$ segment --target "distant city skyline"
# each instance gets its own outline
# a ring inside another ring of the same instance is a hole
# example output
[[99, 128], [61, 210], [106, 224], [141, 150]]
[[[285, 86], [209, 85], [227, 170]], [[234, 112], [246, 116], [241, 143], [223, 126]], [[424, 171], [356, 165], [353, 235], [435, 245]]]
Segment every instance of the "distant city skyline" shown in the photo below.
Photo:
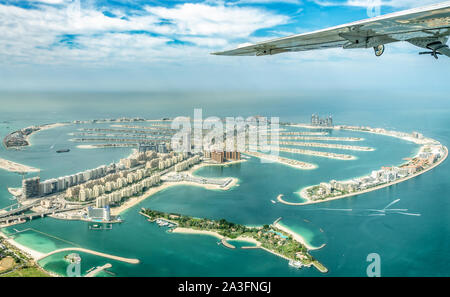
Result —
[[111, 3], [107, 1], [47, 0], [15, 1], [0, 0], [0, 16], [3, 20], [0, 29], [4, 34], [0, 37], [0, 90], [92, 90], [182, 91], [187, 90], [317, 90], [348, 89], [357, 90], [385, 88], [400, 88], [412, 92], [428, 90], [448, 94], [449, 88], [445, 82], [450, 60], [444, 56], [439, 61], [418, 55], [417, 48], [404, 43], [388, 45], [383, 57], [375, 58], [372, 50], [348, 50], [338, 49], [264, 57], [218, 57], [209, 55], [214, 51], [232, 48], [240, 44], [309, 31], [367, 18], [368, 7], [378, 3], [382, 14], [444, 1], [419, 1], [413, 0], [379, 1], [347, 0], [343, 1], [301, 0], [177, 1], [120, 1]]

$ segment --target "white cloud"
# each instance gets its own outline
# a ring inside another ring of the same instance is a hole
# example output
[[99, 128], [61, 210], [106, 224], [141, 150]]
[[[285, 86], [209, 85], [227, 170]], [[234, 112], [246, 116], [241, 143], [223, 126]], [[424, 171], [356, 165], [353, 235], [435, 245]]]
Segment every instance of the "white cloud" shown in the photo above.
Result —
[[[2, 63], [57, 63], [68, 64], [78, 61], [94, 63], [111, 63], [131, 60], [154, 61], [160, 59], [177, 59], [197, 54], [207, 54], [211, 48], [223, 48], [238, 38], [247, 39], [256, 30], [286, 23], [289, 19], [285, 16], [269, 12], [265, 10], [247, 7], [230, 7], [222, 5], [190, 4], [181, 4], [171, 8], [146, 6], [146, 13], [138, 15], [129, 15], [125, 18], [114, 18], [106, 16], [100, 11], [90, 7], [79, 8], [75, 0], [64, 6], [41, 5], [38, 9], [27, 9], [15, 6], [0, 4], [0, 55]], [[168, 42], [176, 39], [193, 43], [190, 45], [182, 45]], [[148, 34], [132, 34], [131, 31], [153, 32], [152, 37]], [[56, 3], [60, 0], [44, 0], [39, 2]], [[60, 40], [66, 38], [66, 43]], [[117, 11], [117, 16], [122, 13]]]
[[197, 45], [202, 47], [215, 48], [222, 47], [220, 48], [228, 47], [229, 45], [228, 41], [226, 39], [220, 38], [197, 37], [196, 37], [184, 37], [180, 40], [190, 42]]
[[36, 2], [50, 4], [62, 4], [68, 2], [67, 0], [28, 0], [28, 2]]
[[287, 23], [288, 17], [271, 13], [264, 10], [253, 8], [229, 7], [220, 5], [218, 6], [213, 6], [202, 4], [196, 4], [187, 3], [171, 8], [146, 6], [147, 11], [161, 19], [167, 19], [174, 23], [167, 26], [172, 28], [173, 33], [187, 35], [205, 35], [209, 36], [214, 35], [227, 36], [232, 38], [247, 37], [253, 32], [262, 28], [269, 28], [278, 25]]

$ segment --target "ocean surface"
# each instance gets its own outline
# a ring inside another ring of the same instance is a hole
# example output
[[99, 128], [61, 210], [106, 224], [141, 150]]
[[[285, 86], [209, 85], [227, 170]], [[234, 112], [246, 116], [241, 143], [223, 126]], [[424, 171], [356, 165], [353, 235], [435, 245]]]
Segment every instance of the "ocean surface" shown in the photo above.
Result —
[[[122, 214], [123, 223], [114, 225], [112, 230], [90, 230], [86, 222], [66, 221], [49, 218], [40, 219], [3, 229], [5, 233], [13, 233], [17, 230], [28, 230], [14, 236], [16, 241], [40, 252], [49, 252], [58, 248], [78, 246], [119, 256], [140, 259], [140, 265], [127, 264], [83, 253], [81, 267], [83, 273], [96, 266], [112, 263], [111, 274], [103, 272], [100, 276], [366, 276], [367, 255], [375, 252], [381, 256], [381, 276], [450, 276], [450, 200], [449, 161], [418, 177], [390, 187], [355, 197], [307, 206], [290, 206], [271, 202], [281, 193], [287, 201], [299, 201], [298, 191], [304, 187], [332, 179], [343, 180], [365, 175], [382, 166], [398, 165], [417, 152], [419, 146], [396, 138], [366, 133], [332, 131], [331, 136], [365, 138], [360, 142], [346, 142], [342, 144], [367, 146], [375, 148], [374, 152], [362, 152], [333, 149], [329, 151], [357, 156], [356, 160], [346, 161], [284, 153], [283, 156], [317, 164], [318, 168], [311, 171], [303, 171], [279, 164], [263, 163], [254, 157], [242, 163], [224, 167], [205, 167], [195, 172], [198, 176], [217, 177], [237, 177], [240, 185], [228, 191], [214, 191], [192, 186], [174, 186], [154, 195]], [[193, 116], [194, 108], [202, 108], [204, 116], [243, 116], [257, 115], [279, 117], [281, 122], [309, 122], [312, 113], [319, 113], [322, 117], [332, 113], [335, 124], [365, 125], [407, 132], [417, 131], [450, 146], [450, 100], [444, 97], [428, 98], [418, 96], [406, 98], [387, 92], [378, 98], [344, 91], [324, 93], [318, 94], [266, 93], [68, 93], [0, 93], [0, 138], [12, 131], [31, 125], [65, 121], [123, 117], [157, 118], [183, 116]], [[146, 221], [138, 212], [141, 207], [215, 219], [224, 218], [232, 222], [254, 226], [269, 224], [281, 216], [282, 223], [300, 234], [313, 246], [326, 246], [310, 252], [330, 270], [324, 275], [313, 268], [295, 269], [287, 265], [287, 261], [262, 250], [229, 249], [217, 244], [217, 238], [205, 235], [171, 234], [165, 229]], [[39, 132], [31, 137], [32, 146], [19, 151], [1, 148], [0, 157], [41, 169], [41, 179], [62, 176], [116, 161], [131, 153], [129, 148], [94, 149], [90, 150], [76, 148], [77, 143], [68, 141], [79, 126], [66, 126]], [[14, 203], [6, 188], [21, 186], [21, 175], [0, 170], [0, 209]], [[65, 252], [53, 255], [39, 262], [44, 268], [62, 275], [66, 273]], [[381, 209], [396, 199], [401, 199], [396, 205], [420, 216], [393, 214], [375, 217], [369, 209]], [[56, 154], [56, 149], [71, 148], [70, 153]], [[326, 150], [317, 148], [303, 149]]]

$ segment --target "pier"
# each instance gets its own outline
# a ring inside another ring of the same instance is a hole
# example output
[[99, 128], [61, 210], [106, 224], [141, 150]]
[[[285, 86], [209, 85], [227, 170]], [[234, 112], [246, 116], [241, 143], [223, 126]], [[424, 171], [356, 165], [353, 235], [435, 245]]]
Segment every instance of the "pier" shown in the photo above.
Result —
[[100, 272], [106, 269], [108, 269], [112, 267], [113, 266], [109, 263], [106, 264], [102, 266], [99, 266], [89, 272], [84, 276], [86, 277], [93, 277]]
[[227, 240], [223, 238], [222, 240], [221, 238], [221, 244], [226, 247], [231, 249], [235, 249], [235, 247], [236, 246], [232, 245], [226, 241]]

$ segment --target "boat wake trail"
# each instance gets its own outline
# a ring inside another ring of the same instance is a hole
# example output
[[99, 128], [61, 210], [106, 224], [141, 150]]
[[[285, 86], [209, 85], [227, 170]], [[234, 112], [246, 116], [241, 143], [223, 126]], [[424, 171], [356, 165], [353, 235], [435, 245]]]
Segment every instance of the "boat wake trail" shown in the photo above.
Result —
[[337, 212], [352, 213], [349, 215], [362, 216], [383, 216], [395, 214], [401, 215], [412, 216], [421, 216], [421, 214], [408, 212], [408, 209], [391, 209], [390, 207], [394, 205], [400, 201], [400, 199], [396, 199], [381, 209], [340, 209], [326, 208], [306, 209], [303, 210], [310, 211], [332, 211]]

